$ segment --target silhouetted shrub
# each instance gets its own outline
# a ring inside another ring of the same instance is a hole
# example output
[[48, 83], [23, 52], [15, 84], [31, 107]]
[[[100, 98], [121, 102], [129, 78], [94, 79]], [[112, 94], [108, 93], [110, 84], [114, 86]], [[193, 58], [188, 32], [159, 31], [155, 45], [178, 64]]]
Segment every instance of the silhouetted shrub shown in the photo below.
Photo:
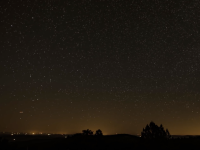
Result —
[[167, 139], [171, 138], [171, 136], [167, 128], [165, 131], [164, 128], [161, 123], [160, 127], [153, 122], [151, 121], [149, 125], [147, 124], [145, 128], [143, 128], [143, 131], [141, 133], [141, 137], [144, 139]]
[[93, 135], [93, 131], [92, 131], [88, 129], [86, 130], [82, 130], [84, 136], [85, 135]]
[[103, 134], [101, 130], [99, 129], [97, 130], [96, 131], [95, 135], [100, 136], [104, 135]]

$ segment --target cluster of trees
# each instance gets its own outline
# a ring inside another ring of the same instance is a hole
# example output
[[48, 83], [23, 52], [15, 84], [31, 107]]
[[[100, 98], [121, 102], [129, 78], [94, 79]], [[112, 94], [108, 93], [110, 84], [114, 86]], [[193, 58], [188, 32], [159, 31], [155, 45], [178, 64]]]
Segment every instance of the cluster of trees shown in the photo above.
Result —
[[[171, 137], [171, 136], [168, 129], [165, 130], [162, 124], [160, 126], [156, 125], [152, 120], [149, 125], [148, 123], [144, 129], [143, 127], [143, 131], [141, 133], [141, 138], [146, 139], [170, 139]], [[93, 135], [93, 131], [88, 129], [86, 130], [82, 130], [82, 134], [85, 135]], [[99, 128], [94, 135], [101, 136], [104, 134], [102, 132]]]
[[[93, 131], [92, 131], [88, 129], [86, 130], [82, 130], [83, 135], [93, 135]], [[100, 136], [104, 135], [103, 134], [101, 130], [99, 129], [97, 130], [96, 131], [95, 135]]]
[[144, 139], [167, 139], [171, 138], [171, 136], [167, 128], [166, 130], [165, 130], [162, 124], [160, 126], [156, 125], [152, 120], [148, 126], [148, 123], [144, 129], [143, 127], [143, 131], [141, 133], [141, 137]]

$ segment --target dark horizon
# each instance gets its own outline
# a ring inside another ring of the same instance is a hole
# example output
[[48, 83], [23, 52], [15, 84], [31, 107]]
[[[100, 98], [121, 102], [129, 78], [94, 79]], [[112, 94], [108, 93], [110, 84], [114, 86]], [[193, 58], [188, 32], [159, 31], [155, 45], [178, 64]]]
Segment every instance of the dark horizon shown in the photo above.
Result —
[[[35, 136], [39, 135], [43, 136], [47, 136], [49, 135], [47, 134], [51, 134], [49, 136], [57, 135], [69, 135], [82, 134], [82, 132], [70, 133], [72, 134], [65, 133], [61, 133], [57, 132], [59, 133], [47, 132], [34, 132], [34, 135], [33, 132], [14, 132], [6, 131], [4, 132], [0, 132], [0, 135], [6, 134], [15, 133], [14, 136], [23, 135]], [[136, 136], [140, 137], [142, 135], [140, 134], [136, 134], [122, 133], [104, 134], [103, 132], [103, 136], [119, 135], [129, 135]], [[171, 134], [171, 136], [200, 136], [200, 134], [198, 135], [199, 134], [194, 135], [186, 134]], [[19, 133], [21, 134], [16, 134]], [[25, 133], [27, 134], [22, 134]], [[91, 135], [94, 136], [96, 135]]]

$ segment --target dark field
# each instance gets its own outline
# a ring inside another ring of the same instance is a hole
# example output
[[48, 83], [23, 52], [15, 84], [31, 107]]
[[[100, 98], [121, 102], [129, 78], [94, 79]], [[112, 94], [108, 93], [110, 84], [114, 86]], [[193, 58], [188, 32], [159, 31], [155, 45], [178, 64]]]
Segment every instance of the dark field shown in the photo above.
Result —
[[9, 149], [18, 150], [36, 150], [34, 149], [42, 150], [46, 149], [65, 150], [88, 150], [92, 149], [97, 150], [107, 150], [114, 149], [118, 150], [125, 149], [130, 149], [134, 150], [134, 149], [138, 150], [143, 149], [168, 149], [173, 150], [182, 149], [195, 150], [200, 149], [200, 137], [196, 136], [192, 137], [175, 138], [168, 140], [152, 140], [154, 141], [147, 140], [143, 140], [137, 136], [121, 134], [122, 135], [96, 136], [87, 136], [79, 135], [69, 136], [66, 138], [62, 135], [54, 135], [48, 136], [42, 135], [14, 135], [16, 136], [4, 135], [2, 140], [1, 138], [1, 140], [0, 149], [4, 150], [11, 150]]

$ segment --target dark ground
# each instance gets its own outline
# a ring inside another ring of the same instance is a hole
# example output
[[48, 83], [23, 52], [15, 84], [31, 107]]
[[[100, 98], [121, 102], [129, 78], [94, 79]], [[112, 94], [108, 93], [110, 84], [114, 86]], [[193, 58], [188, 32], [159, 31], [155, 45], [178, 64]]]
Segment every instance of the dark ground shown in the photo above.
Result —
[[3, 139], [1, 139], [0, 149], [5, 150], [42, 150], [46, 149], [65, 150], [93, 150], [91, 149], [98, 150], [109, 150], [114, 149], [118, 150], [125, 149], [137, 150], [146, 149], [164, 149], [176, 150], [180, 149], [195, 150], [200, 149], [200, 137], [196, 136], [197, 137], [192, 137], [179, 139], [179, 138], [167, 140], [153, 140], [155, 141], [143, 140], [136, 136], [121, 134], [123, 135], [115, 135], [103, 136], [97, 137], [99, 136], [89, 136], [77, 135], [65, 138], [65, 136], [45, 136], [33, 135], [35, 136], [27, 135], [18, 135], [14, 136], [6, 135], [8, 136], [3, 136]]

